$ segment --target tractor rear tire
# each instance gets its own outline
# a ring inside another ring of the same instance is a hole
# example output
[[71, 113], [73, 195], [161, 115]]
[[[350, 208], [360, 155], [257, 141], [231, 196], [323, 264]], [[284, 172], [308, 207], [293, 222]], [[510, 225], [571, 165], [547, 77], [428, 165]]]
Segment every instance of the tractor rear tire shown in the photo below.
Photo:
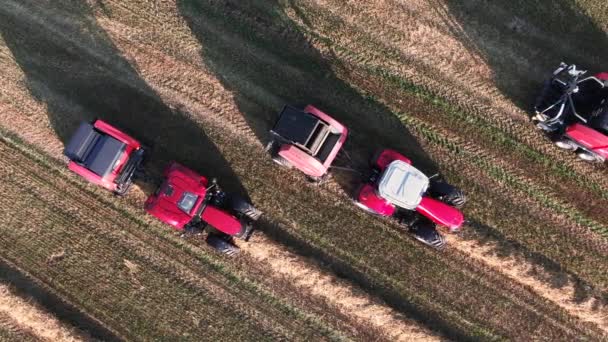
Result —
[[444, 248], [446, 243], [444, 238], [436, 229], [435, 224], [427, 219], [419, 219], [410, 227], [410, 231], [414, 236], [418, 240], [426, 245], [436, 249], [440, 250]]
[[230, 242], [229, 236], [225, 235], [226, 236], [221, 236], [217, 234], [209, 234], [206, 239], [207, 244], [213, 248], [220, 253], [229, 256], [235, 255], [239, 253], [239, 248]]
[[462, 208], [467, 200], [466, 196], [463, 191], [452, 185], [442, 180], [436, 181], [431, 181], [430, 192], [432, 196], [447, 204], [457, 208]]
[[577, 156], [581, 159], [588, 162], [595, 163], [603, 162], [603, 161], [600, 157], [595, 154], [582, 150], [577, 152]]
[[570, 140], [566, 138], [555, 139], [554, 143], [558, 148], [570, 151], [576, 150], [577, 148], [577, 146]]
[[261, 216], [262, 212], [254, 207], [251, 203], [240, 196], [236, 195], [232, 195], [230, 199], [230, 204], [232, 209], [238, 213], [245, 216], [253, 221], [255, 221]]

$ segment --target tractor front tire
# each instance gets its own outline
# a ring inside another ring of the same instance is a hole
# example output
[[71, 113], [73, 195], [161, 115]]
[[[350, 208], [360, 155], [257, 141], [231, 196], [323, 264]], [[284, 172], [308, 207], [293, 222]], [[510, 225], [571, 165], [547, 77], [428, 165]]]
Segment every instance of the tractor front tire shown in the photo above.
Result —
[[239, 248], [229, 241], [231, 240], [229, 236], [221, 236], [217, 234], [209, 234], [206, 239], [207, 244], [213, 248], [220, 253], [229, 256], [235, 255], [239, 253]]
[[358, 207], [362, 209], [368, 213], [375, 216], [381, 216], [379, 213], [372, 209], [368, 207], [364, 204], [360, 202], [357, 200], [353, 200], [353, 203]]
[[577, 152], [577, 156], [581, 159], [588, 162], [595, 163], [603, 162], [603, 159], [602, 159], [597, 155], [593, 153], [588, 152], [583, 150]]
[[436, 229], [435, 224], [428, 220], [424, 219], [418, 219], [410, 228], [410, 232], [413, 234], [414, 238], [427, 245], [433, 248], [440, 250], [444, 248], [446, 243], [444, 238]]
[[570, 140], [566, 138], [555, 139], [554, 143], [558, 148], [570, 151], [576, 150], [577, 148], [577, 146]]
[[255, 221], [261, 216], [262, 212], [254, 207], [251, 203], [240, 196], [236, 195], [232, 195], [230, 200], [230, 204], [232, 209], [238, 213], [245, 216], [253, 221]]

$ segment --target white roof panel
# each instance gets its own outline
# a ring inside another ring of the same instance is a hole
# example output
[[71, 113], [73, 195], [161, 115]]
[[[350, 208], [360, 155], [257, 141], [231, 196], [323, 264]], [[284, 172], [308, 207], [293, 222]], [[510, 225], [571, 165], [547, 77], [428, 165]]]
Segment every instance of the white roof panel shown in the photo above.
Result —
[[400, 160], [396, 160], [389, 164], [385, 170], [379, 182], [378, 190], [381, 197], [400, 207], [405, 209], [414, 210], [420, 202], [423, 194], [427, 189], [429, 184], [429, 180], [427, 176], [411, 165]]

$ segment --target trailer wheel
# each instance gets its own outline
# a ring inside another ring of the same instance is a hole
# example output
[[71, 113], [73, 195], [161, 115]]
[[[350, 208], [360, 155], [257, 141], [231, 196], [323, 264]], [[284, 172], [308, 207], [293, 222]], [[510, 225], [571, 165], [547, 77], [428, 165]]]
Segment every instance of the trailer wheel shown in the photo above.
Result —
[[236, 212], [245, 216], [254, 221], [255, 221], [261, 216], [262, 212], [254, 207], [251, 203], [240, 196], [236, 195], [232, 195], [230, 199], [230, 204], [232, 209]]
[[273, 161], [281, 166], [291, 169], [292, 167], [291, 163], [280, 155], [274, 155], [272, 159]]
[[414, 238], [427, 245], [433, 248], [440, 250], [444, 248], [446, 243], [444, 238], [436, 229], [435, 224], [430, 221], [426, 219], [418, 219], [410, 228], [410, 232], [413, 234]]
[[276, 154], [277, 147], [277, 143], [275, 139], [273, 139], [269, 141], [265, 147], [265, 152], [269, 153], [269, 154], [274, 156], [275, 152]]
[[206, 239], [207, 244], [213, 248], [220, 253], [230, 256], [237, 255], [240, 249], [229, 241], [229, 236], [221, 236], [217, 234], [209, 234]]
[[452, 185], [442, 180], [433, 181], [432, 179], [430, 186], [430, 190], [429, 191], [432, 196], [449, 205], [459, 208], [463, 207], [467, 200], [466, 196], [463, 191]]

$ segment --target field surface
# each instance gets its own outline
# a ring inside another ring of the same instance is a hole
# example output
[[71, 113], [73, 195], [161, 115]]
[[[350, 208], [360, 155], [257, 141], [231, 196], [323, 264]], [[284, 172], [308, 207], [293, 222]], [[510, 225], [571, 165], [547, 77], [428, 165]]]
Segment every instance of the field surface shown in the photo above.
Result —
[[[360, 340], [364, 341], [459, 340], [608, 340], [608, 182], [606, 166], [587, 164], [556, 148], [529, 123], [530, 108], [545, 76], [563, 60], [593, 71], [608, 69], [608, 4], [597, 0], [516, 1], [398, 0], [351, 1], [329, 0], [216, 1], [212, 0], [65, 0], [57, 1], [5, 0], [0, 7], [0, 190], [0, 340]], [[448, 248], [434, 251], [415, 241], [394, 223], [367, 215], [353, 206], [350, 199], [360, 180], [357, 174], [335, 170], [327, 184], [312, 185], [296, 172], [277, 168], [264, 151], [271, 125], [284, 104], [304, 105], [312, 102], [351, 129], [346, 149], [356, 169], [363, 169], [374, 150], [383, 146], [400, 150], [428, 174], [439, 172], [469, 195], [465, 213], [469, 222], [460, 234], [448, 236]], [[116, 197], [83, 181], [68, 171], [61, 153], [66, 140], [81, 121], [102, 118], [153, 147], [147, 170], [155, 176], [173, 159], [218, 180], [227, 189], [249, 197], [264, 214], [252, 241], [239, 244], [243, 252], [233, 259], [217, 255], [197, 237], [183, 238], [144, 213], [143, 202], [153, 187], [139, 182], [125, 198]], [[19, 311], [1, 306], [10, 301]]]

